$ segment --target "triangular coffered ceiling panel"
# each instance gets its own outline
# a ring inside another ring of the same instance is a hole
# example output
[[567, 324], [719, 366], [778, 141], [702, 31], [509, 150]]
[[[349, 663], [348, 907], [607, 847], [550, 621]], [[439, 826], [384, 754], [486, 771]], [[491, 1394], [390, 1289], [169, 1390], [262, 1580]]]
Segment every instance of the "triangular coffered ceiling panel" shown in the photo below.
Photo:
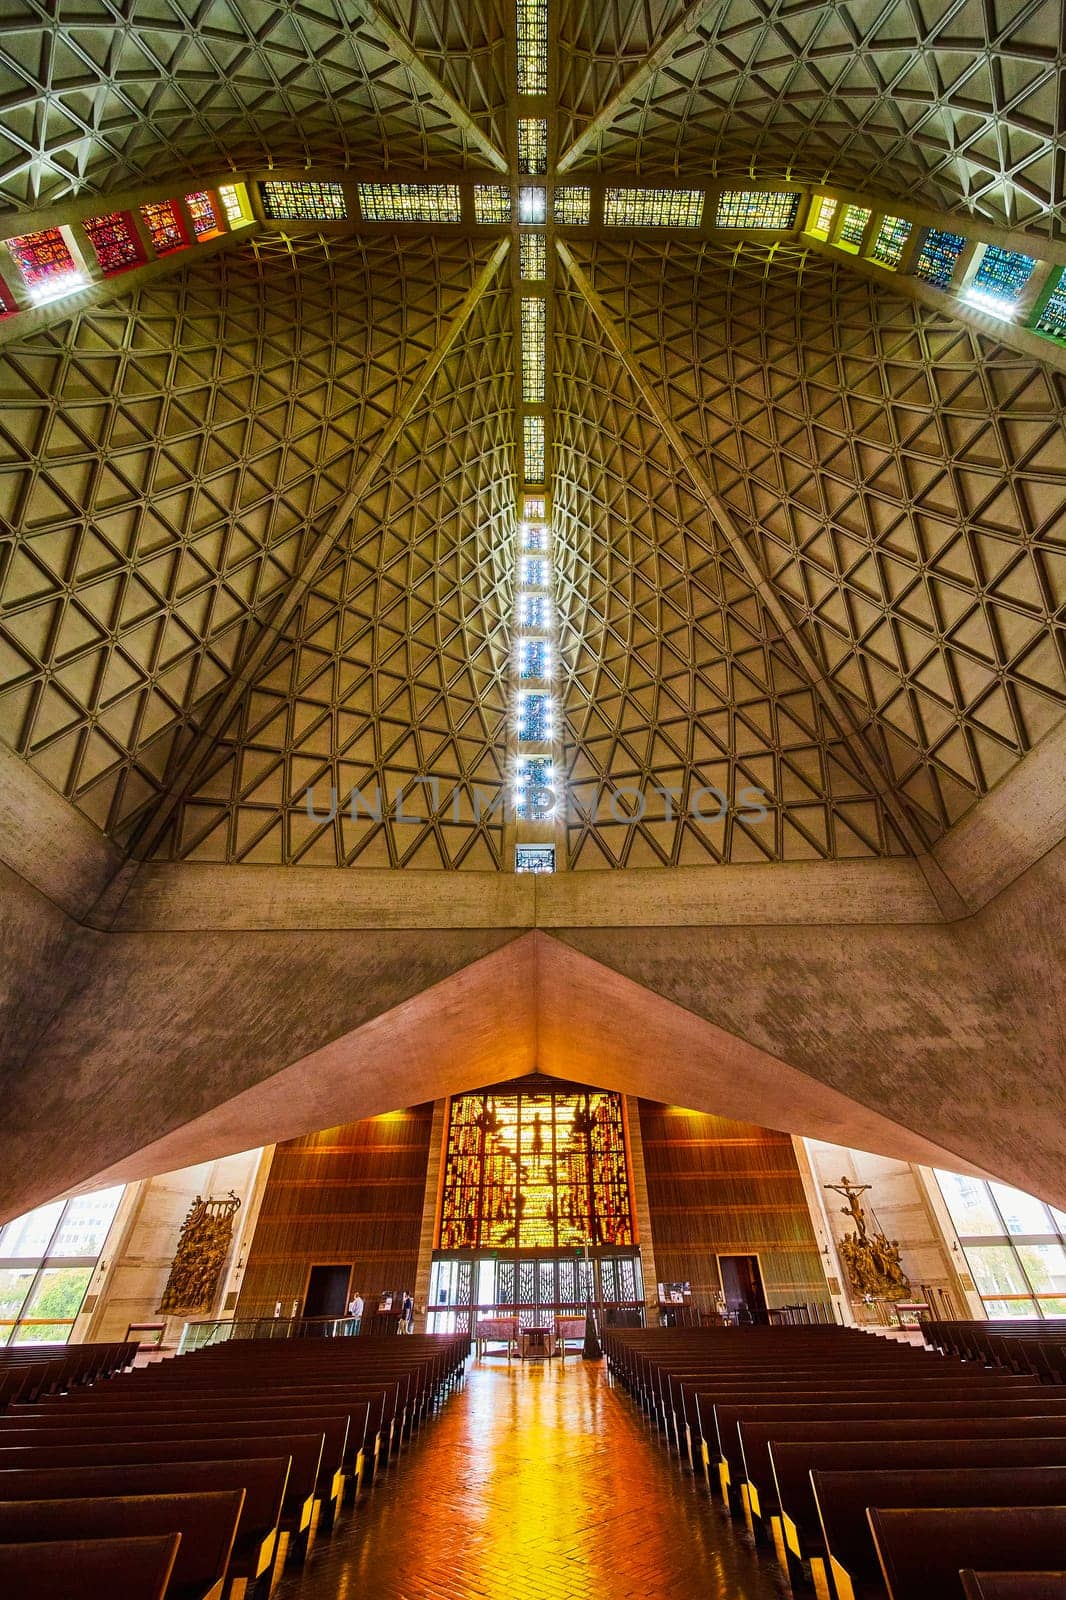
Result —
[[576, 292], [557, 296], [555, 490], [564, 758], [569, 807], [568, 864], [576, 868], [849, 858], [905, 853], [905, 846], [892, 819], [695, 489]]
[[1066, 192], [1056, 141], [1061, 133], [1062, 16], [1058, 0], [1027, 0], [996, 6], [981, 0], [949, 0], [795, 4], [795, 0], [735, 0], [685, 6], [678, 0], [565, 0], [561, 22], [561, 148], [581, 135], [685, 14], [695, 23], [670, 54], [595, 130], [582, 164], [633, 171], [653, 180], [719, 177], [827, 182], [944, 208], [959, 207], [1002, 223], [1061, 233]]
[[164, 788], [178, 758], [292, 581], [317, 524], [345, 493], [454, 317], [487, 252], [463, 240], [333, 240], [306, 237], [297, 242], [268, 239], [205, 259], [122, 300], [100, 304], [4, 348], [0, 374], [0, 736], [103, 829], [122, 841]]
[[671, 415], [685, 446], [835, 690], [876, 749], [878, 763], [927, 840], [936, 839], [1061, 719], [1066, 694], [1061, 623], [1066, 575], [1066, 383], [1061, 375], [830, 261], [791, 246], [727, 248], [673, 243], [665, 248], [598, 246], [588, 264], [591, 277], [647, 382]]
[[508, 71], [509, 47], [514, 29], [515, 0], [481, 0], [477, 5], [468, 0], [379, 0], [381, 10], [411, 44], [444, 87], [471, 116], [480, 130], [501, 150], [508, 146], [507, 109], [510, 97]]
[[[367, 164], [418, 169], [437, 163], [465, 165], [469, 137], [428, 94], [364, 6], [345, 6], [341, 0], [306, 0], [266, 7], [251, 0], [161, 0], [152, 4], [87, 0], [53, 26], [53, 10], [35, 0], [13, 0], [5, 9], [0, 75], [4, 109], [0, 148], [1, 196], [11, 208], [51, 204], [67, 195], [115, 189], [142, 178], [194, 175], [206, 168]], [[448, 66], [458, 89], [470, 88], [475, 119], [492, 120], [496, 95], [492, 25], [456, 22], [433, 7], [394, 2], [388, 9], [398, 16], [417, 13], [418, 30], [439, 52], [474, 47], [471, 61]]]
[[502, 863], [503, 813], [500, 798], [506, 767], [510, 619], [516, 548], [516, 453], [510, 293], [506, 285], [487, 292], [351, 519], [344, 527], [255, 684], [247, 690], [195, 783], [184, 796], [158, 853], [194, 861], [494, 870]]

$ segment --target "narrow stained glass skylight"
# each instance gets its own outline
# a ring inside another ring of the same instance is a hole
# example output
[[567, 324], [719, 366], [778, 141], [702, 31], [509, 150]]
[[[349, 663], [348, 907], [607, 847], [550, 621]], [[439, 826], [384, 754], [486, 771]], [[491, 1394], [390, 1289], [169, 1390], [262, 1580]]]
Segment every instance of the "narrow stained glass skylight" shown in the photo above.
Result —
[[562, 186], [555, 190], [554, 203], [555, 219], [558, 224], [584, 226], [588, 225], [590, 218], [590, 188], [583, 186]]
[[346, 220], [348, 215], [342, 185], [330, 182], [270, 180], [260, 183], [260, 193], [265, 217], [274, 220], [312, 220], [325, 221]]
[[917, 277], [937, 287], [946, 288], [950, 286], [959, 257], [967, 243], [963, 236], [943, 230], [932, 228], [928, 231], [919, 253], [915, 271]]
[[547, 172], [547, 120], [539, 118], [520, 118], [517, 125], [518, 143], [518, 169], [520, 173], [532, 175], [541, 175]]
[[545, 299], [540, 296], [523, 297], [521, 304], [522, 356], [522, 380], [523, 400], [527, 403], [542, 404], [545, 396]]
[[128, 213], [113, 212], [82, 219], [82, 225], [92, 244], [103, 272], [106, 276], [143, 263], [144, 254], [132, 220]]
[[156, 253], [162, 255], [187, 247], [188, 241], [182, 222], [173, 202], [165, 201], [141, 205], [141, 213]]
[[1066, 339], [1066, 267], [1059, 274], [1059, 279], [1042, 309], [1034, 325], [1039, 330], [1061, 339]]
[[72, 254], [59, 228], [49, 228], [21, 236], [9, 238], [6, 243], [31, 298], [36, 303], [42, 303], [71, 292], [87, 283], [86, 275]]
[[364, 220], [390, 222], [456, 223], [461, 222], [461, 203], [459, 186], [452, 184], [364, 183], [358, 186], [360, 206]]
[[549, 601], [546, 595], [540, 594], [520, 593], [518, 597], [517, 610], [519, 626], [526, 628], [544, 629], [549, 626]]
[[686, 190], [641, 188], [629, 189], [609, 188], [606, 192], [604, 204], [604, 221], [609, 226], [699, 227], [702, 218], [704, 195], [702, 190]]
[[838, 204], [837, 199], [827, 196], [821, 196], [816, 200], [808, 227], [808, 232], [826, 238], [833, 224]]
[[539, 496], [526, 496], [524, 502], [524, 516], [529, 519], [539, 519], [545, 516], [545, 499]]
[[1008, 313], [1014, 309], [1036, 266], [1036, 260], [1022, 253], [1006, 250], [994, 245], [988, 245], [984, 249], [976, 272], [966, 294], [966, 298], [976, 304], [1001, 314]]
[[192, 222], [194, 233], [198, 241], [206, 241], [222, 232], [211, 196], [207, 191], [196, 191], [186, 195], [185, 200]]
[[547, 550], [547, 528], [543, 524], [531, 523], [524, 523], [522, 527], [522, 541], [524, 550], [531, 552], [543, 552]]
[[795, 222], [801, 198], [799, 194], [789, 192], [727, 191], [720, 194], [716, 216], [716, 226], [727, 228], [774, 229], [791, 228]]
[[546, 275], [546, 243], [544, 235], [539, 233], [524, 232], [520, 233], [520, 272], [523, 280], [542, 280]]
[[242, 227], [254, 221], [245, 184], [233, 184], [221, 185], [217, 191], [228, 219], [231, 229]]
[[894, 268], [899, 265], [912, 230], [912, 224], [903, 218], [887, 216], [883, 218], [870, 252], [871, 258], [885, 266]]
[[475, 221], [479, 224], [508, 224], [511, 220], [512, 201], [510, 189], [502, 185], [474, 185], [474, 203]]
[[855, 205], [848, 205], [845, 209], [839, 234], [839, 241], [857, 247], [861, 244], [867, 224], [871, 215], [871, 208]]
[[519, 756], [514, 786], [516, 814], [520, 820], [547, 820], [553, 813], [556, 798], [553, 787], [554, 773], [553, 764], [550, 757], [542, 756]]
[[528, 482], [538, 483], [543, 481], [545, 473], [545, 433], [544, 418], [537, 416], [524, 416], [523, 421], [525, 478]]
[[547, 0], [516, 0], [517, 46], [517, 90], [521, 95], [540, 95], [547, 93], [547, 47], [548, 29]]
[[546, 558], [539, 556], [524, 556], [520, 563], [519, 581], [523, 586], [534, 587], [543, 587], [547, 585], [549, 580], [549, 564]]
[[541, 638], [521, 638], [518, 642], [518, 669], [520, 678], [527, 679], [544, 680], [550, 676], [550, 663], [548, 640]]
[[539, 692], [523, 691], [519, 694], [518, 705], [518, 723], [517, 736], [520, 742], [542, 743], [550, 740], [552, 729], [552, 706], [550, 696]]

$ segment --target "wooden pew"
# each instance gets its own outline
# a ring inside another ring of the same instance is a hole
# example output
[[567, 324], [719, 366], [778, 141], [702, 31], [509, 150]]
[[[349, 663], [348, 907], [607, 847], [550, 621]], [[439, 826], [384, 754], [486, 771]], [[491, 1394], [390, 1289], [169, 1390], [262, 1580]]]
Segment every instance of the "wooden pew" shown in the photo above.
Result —
[[142, 1470], [142, 1483], [149, 1484], [152, 1471], [158, 1466], [211, 1464], [236, 1461], [243, 1465], [262, 1460], [266, 1451], [288, 1451], [291, 1465], [278, 1528], [295, 1540], [306, 1534], [311, 1523], [324, 1440], [322, 1434], [309, 1432], [303, 1435], [286, 1433], [284, 1440], [256, 1438], [241, 1440], [230, 1438], [161, 1442], [157, 1440], [117, 1443], [99, 1439], [65, 1446], [43, 1445], [0, 1448], [0, 1481], [8, 1471], [71, 1470], [89, 1467], [134, 1467]]
[[866, 1513], [868, 1509], [1012, 1506], [1066, 1506], [1066, 1467], [1005, 1468], [956, 1467], [947, 1469], [849, 1472], [814, 1472], [812, 1484], [838, 1600], [852, 1600], [881, 1593], [880, 1568]]
[[0, 1592], [12, 1600], [96, 1600], [164, 1600], [181, 1541], [178, 1533], [153, 1537], [75, 1540], [0, 1546]]
[[273, 1568], [291, 1463], [290, 1456], [259, 1459], [125, 1465], [99, 1463], [89, 1466], [64, 1467], [51, 1464], [35, 1468], [0, 1470], [0, 1502], [116, 1496], [192, 1494], [208, 1491], [243, 1489], [245, 1497], [229, 1562], [229, 1578], [254, 1584]]
[[[14, 1501], [0, 1503], [0, 1544], [28, 1544], [108, 1538], [132, 1538], [179, 1533], [181, 1538], [166, 1591], [167, 1600], [222, 1600], [229, 1560], [244, 1499], [243, 1489], [202, 1493], [60, 1500]], [[80, 1594], [80, 1584], [71, 1593]]]
[[976, 1572], [972, 1570], [961, 1570], [960, 1577], [967, 1600], [1066, 1600], [1066, 1571], [1050, 1572], [1012, 1572], [1008, 1573]]
[[845, 1424], [852, 1422], [908, 1421], [924, 1423], [968, 1419], [997, 1420], [1040, 1417], [1059, 1418], [1066, 1424], [1066, 1399], [998, 1400], [983, 1397], [970, 1400], [927, 1401], [919, 1397], [907, 1400], [817, 1404], [715, 1404], [714, 1413], [724, 1487], [745, 1482], [757, 1491], [751, 1508], [755, 1516], [761, 1515], [759, 1490], [772, 1484], [768, 1458], [761, 1474], [746, 1473], [738, 1425], [746, 1421]]
[[824, 1556], [824, 1542], [811, 1480], [812, 1472], [926, 1471], [949, 1468], [989, 1468], [1066, 1467], [1066, 1432], [1060, 1437], [1046, 1438], [1020, 1437], [877, 1439], [841, 1442], [771, 1441], [769, 1455], [786, 1546], [798, 1561]]
[[1066, 1543], [1066, 1506], [1027, 1508], [998, 1508], [870, 1509], [867, 1513], [890, 1600], [965, 1600], [959, 1571], [964, 1568], [989, 1572], [1060, 1570]]

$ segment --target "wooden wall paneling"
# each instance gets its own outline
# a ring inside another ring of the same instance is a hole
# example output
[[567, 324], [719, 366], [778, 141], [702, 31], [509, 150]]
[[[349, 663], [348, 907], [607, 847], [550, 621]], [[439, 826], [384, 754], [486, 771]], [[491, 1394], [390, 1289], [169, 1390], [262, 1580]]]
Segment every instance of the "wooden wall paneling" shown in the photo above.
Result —
[[641, 1099], [639, 1116], [654, 1254], [660, 1282], [690, 1281], [696, 1305], [709, 1309], [719, 1285], [718, 1254], [756, 1254], [759, 1258], [767, 1300], [770, 1307], [829, 1299], [802, 1183], [789, 1135], [769, 1129]]
[[361, 1292], [370, 1309], [381, 1291], [415, 1287], [433, 1112], [432, 1102], [309, 1135], [277, 1146], [245, 1272], [237, 1316], [270, 1316], [279, 1300], [285, 1315], [301, 1309], [312, 1264], [352, 1264], [351, 1286]]

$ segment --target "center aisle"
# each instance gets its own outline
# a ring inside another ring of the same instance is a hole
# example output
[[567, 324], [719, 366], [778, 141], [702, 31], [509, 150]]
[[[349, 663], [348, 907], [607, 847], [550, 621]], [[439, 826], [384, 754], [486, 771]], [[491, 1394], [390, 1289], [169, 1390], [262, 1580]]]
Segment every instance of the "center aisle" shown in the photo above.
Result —
[[464, 1389], [446, 1403], [443, 1413], [426, 1424], [398, 1473], [386, 1472], [356, 1510], [346, 1512], [331, 1539], [317, 1542], [303, 1572], [292, 1568], [275, 1589], [274, 1600], [345, 1600], [365, 1594], [390, 1600], [548, 1600], [589, 1593], [602, 1600], [633, 1596], [701, 1596], [705, 1600], [778, 1600], [784, 1591], [744, 1543], [744, 1535], [648, 1434], [644, 1421], [625, 1396], [610, 1389], [605, 1368], [576, 1359], [545, 1364], [493, 1361], [471, 1364]]

